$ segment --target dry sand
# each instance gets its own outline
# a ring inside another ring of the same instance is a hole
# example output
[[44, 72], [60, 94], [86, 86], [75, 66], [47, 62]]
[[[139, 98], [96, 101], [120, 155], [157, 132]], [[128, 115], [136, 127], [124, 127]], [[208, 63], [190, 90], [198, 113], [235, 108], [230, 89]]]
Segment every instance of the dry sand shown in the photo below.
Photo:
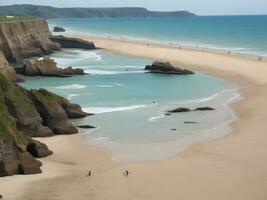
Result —
[[[153, 45], [147, 46], [147, 44], [95, 38], [91, 37], [87, 40], [95, 41], [96, 45], [116, 53], [125, 54], [133, 56], [166, 60], [230, 80], [239, 84], [244, 99], [233, 105], [239, 119], [230, 125], [233, 130], [231, 134], [224, 138], [215, 141], [211, 141], [193, 145], [184, 152], [170, 159], [159, 161], [122, 164], [114, 163], [111, 159], [110, 153], [101, 149], [78, 143], [75, 136], [60, 136], [42, 139], [54, 152], [52, 156], [42, 159], [43, 165], [43, 174], [30, 176], [14, 176], [0, 179], [0, 193], [4, 194], [4, 199], [37, 200], [74, 200], [170, 200], [267, 200], [267, 194], [267, 94], [267, 63], [253, 60], [248, 58], [188, 50], [181, 50], [161, 45]], [[128, 169], [130, 173], [128, 178], [122, 177], [123, 169]], [[86, 176], [89, 170], [93, 170], [91, 178]]]

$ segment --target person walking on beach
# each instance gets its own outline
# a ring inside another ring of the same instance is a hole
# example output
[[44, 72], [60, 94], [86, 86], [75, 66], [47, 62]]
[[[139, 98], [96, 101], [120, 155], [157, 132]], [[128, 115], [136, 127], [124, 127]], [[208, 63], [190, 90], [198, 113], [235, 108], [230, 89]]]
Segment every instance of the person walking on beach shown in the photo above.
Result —
[[128, 169], [127, 171], [126, 169], [123, 173], [124, 176], [127, 177], [128, 177], [129, 173]]
[[87, 176], [90, 177], [92, 173], [92, 171], [90, 169]]

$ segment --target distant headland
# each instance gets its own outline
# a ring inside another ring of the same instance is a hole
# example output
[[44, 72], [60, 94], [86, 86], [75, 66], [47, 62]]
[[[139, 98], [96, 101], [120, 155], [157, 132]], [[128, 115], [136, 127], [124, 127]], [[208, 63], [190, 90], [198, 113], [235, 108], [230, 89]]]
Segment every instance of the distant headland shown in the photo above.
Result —
[[0, 16], [7, 16], [11, 15], [20, 16], [31, 16], [43, 18], [47, 19], [60, 18], [146, 18], [169, 17], [185, 17], [196, 16], [195, 14], [188, 11], [173, 11], [169, 12], [157, 11], [150, 11], [145, 8], [139, 7], [131, 7], [109, 8], [77, 8], [79, 7], [71, 8], [59, 8], [47, 6], [32, 5], [26, 4], [15, 4], [17, 5], [4, 6], [0, 6]]

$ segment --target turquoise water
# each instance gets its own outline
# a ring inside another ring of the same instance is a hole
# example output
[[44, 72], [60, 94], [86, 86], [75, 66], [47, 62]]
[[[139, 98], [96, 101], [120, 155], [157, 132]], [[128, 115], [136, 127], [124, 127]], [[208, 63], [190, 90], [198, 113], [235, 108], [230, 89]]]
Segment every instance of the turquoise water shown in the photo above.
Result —
[[[113, 159], [121, 162], [141, 160], [153, 160], [162, 159], [176, 154], [191, 144], [200, 141], [221, 137], [229, 133], [230, 129], [227, 125], [235, 117], [233, 111], [227, 105], [239, 96], [238, 89], [232, 84], [221, 79], [208, 76], [201, 73], [185, 76], [165, 75], [145, 73], [143, 69], [146, 64], [150, 64], [153, 60], [140, 59], [115, 55], [101, 50], [93, 51], [71, 50], [65, 50], [51, 55], [57, 62], [59, 66], [66, 67], [70, 66], [83, 68], [89, 75], [66, 78], [51, 78], [29, 79], [23, 85], [28, 88], [45, 88], [65, 97], [71, 101], [79, 104], [88, 112], [96, 113], [96, 115], [72, 122], [78, 125], [93, 125], [98, 127], [94, 130], [80, 130], [79, 139], [83, 142], [103, 147], [109, 149], [113, 152]], [[181, 106], [195, 108], [199, 106], [211, 106], [217, 109], [212, 112], [197, 112], [183, 113], [170, 116], [165, 116], [166, 111]], [[195, 124], [185, 124], [186, 121], [199, 122]]]
[[230, 50], [245, 53], [249, 53], [261, 55], [267, 55], [267, 15], [263, 16], [206, 16], [182, 18], [146, 19], [61, 19], [49, 20], [50, 27], [57, 25], [65, 27], [70, 34], [91, 34], [106, 37], [110, 36], [120, 38], [121, 36], [130, 39], [148, 40], [167, 43], [172, 42], [176, 44], [182, 44], [197, 45], [200, 47], [205, 47]]

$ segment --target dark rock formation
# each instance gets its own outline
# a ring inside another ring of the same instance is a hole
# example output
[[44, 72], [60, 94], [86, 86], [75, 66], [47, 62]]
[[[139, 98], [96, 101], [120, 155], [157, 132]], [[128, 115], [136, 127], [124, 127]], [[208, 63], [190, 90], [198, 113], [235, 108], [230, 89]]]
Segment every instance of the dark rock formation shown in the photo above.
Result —
[[145, 66], [145, 70], [146, 70], [152, 73], [170, 74], [184, 75], [193, 74], [195, 73], [191, 71], [186, 69], [182, 69], [177, 67], [175, 67], [168, 62], [164, 62], [156, 61], [151, 64], [153, 65], [149, 65]]
[[165, 116], [170, 116], [172, 114], [170, 113], [165, 113]]
[[168, 111], [168, 113], [177, 113], [186, 112], [190, 112], [191, 110], [192, 109], [181, 107]]
[[[211, 111], [216, 109], [209, 107], [199, 107], [193, 110], [192, 110], [189, 108], [182, 107], [178, 107], [178, 108], [172, 110], [166, 111], [168, 112], [164, 115], [170, 115], [170, 113], [180, 113], [184, 112], [199, 111]], [[187, 123], [194, 123], [192, 122], [184, 122]]]
[[[72, 104], [67, 100], [43, 89], [29, 91], [11, 82], [0, 73], [0, 176], [5, 176], [17, 174], [28, 174], [41, 173], [41, 162], [35, 159], [34, 157], [41, 158], [49, 155], [52, 153], [45, 144], [43, 144], [30, 138], [30, 136], [35, 136], [39, 137], [50, 136], [56, 134], [65, 134], [76, 133], [77, 129], [72, 124], [67, 121], [69, 115], [69, 118], [75, 116], [76, 118], [79, 112], [81, 116], [86, 116], [78, 105]], [[69, 114], [67, 115], [67, 109]]]
[[62, 27], [56, 26], [53, 28], [53, 32], [65, 32], [66, 30]]
[[216, 109], [209, 107], [199, 107], [193, 110], [196, 111], [211, 111]]
[[15, 143], [10, 142], [2, 140], [0, 140], [0, 150], [1, 154], [0, 159], [0, 177], [7, 176], [9, 176], [17, 174], [32, 174], [41, 173], [41, 169], [40, 168], [42, 164], [41, 162], [37, 160], [29, 153], [20, 147]]
[[7, 78], [13, 82], [22, 82], [23, 80], [23, 79], [20, 75], [16, 74], [16, 73], [13, 67], [11, 67], [6, 59], [3, 54], [1, 50], [0, 51], [0, 73], [1, 73], [7, 77]]
[[184, 122], [184, 124], [197, 124], [199, 122]]
[[3, 53], [5, 57], [9, 62], [13, 63], [22, 61], [22, 59], [35, 56], [41, 56], [52, 52], [56, 50], [60, 50], [60, 45], [50, 40], [51, 33], [49, 31], [48, 26], [46, 20], [40, 19], [35, 19], [37, 20], [19, 21], [8, 23], [0, 23], [0, 49]]
[[37, 158], [40, 158], [45, 157], [52, 154], [52, 151], [49, 150], [47, 146], [42, 143], [41, 143], [37, 141], [32, 141], [28, 143], [27, 147], [27, 151], [33, 156]]
[[39, 89], [41, 90], [31, 90], [29, 93], [30, 96], [35, 105], [43, 120], [43, 124], [48, 127], [56, 134], [73, 134], [78, 132], [76, 128], [75, 128], [73, 124], [68, 122], [68, 118], [80, 118], [88, 116], [88, 114], [82, 111], [80, 106], [76, 104], [72, 104], [68, 101], [65, 99], [56, 95], [51, 93], [44, 89]]
[[65, 105], [65, 107], [63, 107], [69, 119], [70, 118], [72, 119], [77, 118], [82, 118], [92, 114], [87, 113], [82, 111], [81, 106], [77, 104], [69, 104]]
[[38, 60], [32, 61], [34, 60], [26, 60], [24, 63], [23, 69], [21, 69], [17, 72], [20, 73], [21, 73], [26, 76], [50, 76], [67, 77], [75, 75], [84, 75], [84, 73], [83, 69], [77, 68], [75, 69], [71, 67], [65, 68], [59, 68], [57, 67], [57, 63], [52, 59], [48, 58], [50, 57], [45, 57], [45, 58]]
[[52, 41], [60, 44], [62, 48], [74, 48], [90, 50], [91, 49], [96, 49], [95, 44], [92, 42], [88, 42], [88, 41], [77, 38], [68, 37], [60, 36], [52, 36], [50, 37]]
[[82, 129], [92, 129], [97, 128], [95, 126], [87, 125], [82, 125], [78, 126], [75, 126]]

